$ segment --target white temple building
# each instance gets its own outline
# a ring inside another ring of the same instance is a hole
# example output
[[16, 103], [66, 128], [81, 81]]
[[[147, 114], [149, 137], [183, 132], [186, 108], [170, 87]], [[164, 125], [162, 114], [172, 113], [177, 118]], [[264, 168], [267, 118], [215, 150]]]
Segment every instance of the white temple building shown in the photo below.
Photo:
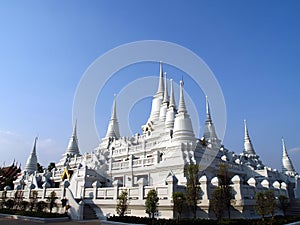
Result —
[[[184, 165], [189, 164], [196, 164], [200, 165], [199, 178], [200, 193], [197, 213], [197, 217], [208, 218], [214, 217], [209, 206], [209, 202], [212, 191], [218, 184], [217, 172], [220, 163], [228, 164], [235, 199], [230, 216], [244, 218], [257, 217], [254, 208], [255, 193], [270, 189], [274, 190], [276, 196], [284, 195], [292, 199], [300, 198], [299, 176], [293, 166], [292, 162], [287, 153], [284, 140], [282, 139], [283, 150], [282, 163], [282, 172], [271, 168], [263, 164], [254, 148], [250, 138], [246, 122], [244, 121], [245, 132], [244, 137], [244, 149], [240, 154], [227, 149], [217, 135], [209, 107], [209, 100], [206, 96], [206, 118], [202, 137], [196, 137], [193, 130], [193, 124], [186, 106], [184, 96], [184, 84], [180, 80], [180, 93], [178, 105], [175, 102], [172, 78], [168, 81], [163, 71], [162, 63], [160, 63], [158, 86], [157, 92], [153, 96], [151, 112], [147, 121], [142, 127], [142, 133], [129, 137], [125, 137], [120, 134], [117, 112], [117, 100], [115, 95], [110, 122], [109, 120], [106, 135], [95, 149], [89, 153], [82, 155], [78, 146], [77, 127], [76, 123], [66, 151], [62, 156], [60, 161], [56, 163], [56, 168], [51, 171], [37, 172], [36, 139], [34, 146], [22, 175], [16, 180], [14, 189], [29, 191], [35, 189], [39, 191], [42, 199], [46, 197], [49, 191], [56, 190], [60, 198], [67, 198], [71, 207], [70, 214], [73, 219], [84, 219], [84, 213], [81, 207], [85, 204], [90, 206], [99, 218], [115, 214], [115, 210], [118, 196], [122, 190], [127, 190], [130, 201], [127, 215], [146, 216], [144, 205], [145, 198], [149, 190], [154, 188], [158, 193], [159, 199], [158, 218], [174, 218], [176, 214], [173, 210], [172, 195], [175, 190], [185, 192], [187, 182], [184, 172]], [[188, 210], [182, 214], [186, 217], [191, 216]], [[76, 200], [82, 200], [78, 204]]]

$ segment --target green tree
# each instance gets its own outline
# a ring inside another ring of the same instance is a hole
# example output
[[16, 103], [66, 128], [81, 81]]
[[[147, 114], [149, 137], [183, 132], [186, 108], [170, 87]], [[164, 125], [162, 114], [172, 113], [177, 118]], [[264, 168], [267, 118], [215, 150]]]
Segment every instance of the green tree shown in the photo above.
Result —
[[116, 208], [117, 214], [120, 216], [124, 216], [126, 211], [128, 207], [128, 194], [126, 190], [123, 190], [119, 196], [118, 198], [118, 202]]
[[183, 210], [185, 201], [185, 197], [184, 193], [180, 192], [174, 192], [172, 196], [173, 200], [173, 210], [178, 213], [176, 214], [178, 215], [177, 217], [178, 223], [181, 218], [181, 215]]
[[289, 206], [289, 200], [286, 196], [282, 195], [279, 195], [278, 198], [279, 203], [278, 203], [277, 207], [282, 210], [283, 213], [285, 217], [286, 213], [286, 212]]
[[223, 199], [223, 191], [221, 187], [219, 186], [213, 190], [210, 200], [210, 204], [215, 215], [219, 222], [220, 221], [221, 221], [224, 211], [224, 207], [225, 205]]
[[157, 195], [157, 191], [153, 189], [152, 189], [147, 193], [146, 202], [145, 200], [146, 213], [149, 214], [149, 217], [154, 218], [155, 213], [159, 210], [157, 210], [158, 204], [159, 199]]
[[264, 218], [267, 213], [268, 215], [268, 210], [266, 204], [266, 200], [264, 195], [263, 192], [260, 192], [256, 194], [255, 199], [255, 206], [254, 206], [257, 213], [262, 216], [262, 220], [264, 221]]
[[223, 199], [222, 201], [224, 205], [224, 207], [227, 211], [229, 220], [231, 216], [230, 214], [231, 200], [233, 199], [232, 188], [230, 185], [231, 180], [230, 177], [229, 169], [228, 164], [221, 163], [220, 165], [219, 163], [219, 169], [217, 175], [217, 176], [219, 180], [219, 185], [221, 189], [222, 199]]
[[55, 169], [56, 167], [54, 162], [50, 162], [47, 169], [50, 173], [54, 167]]
[[51, 214], [53, 209], [55, 207], [57, 207], [56, 201], [57, 197], [56, 196], [56, 192], [54, 191], [53, 190], [47, 198], [47, 202], [49, 203], [49, 209]]
[[47, 203], [43, 201], [40, 201], [36, 203], [36, 206], [37, 212], [43, 212], [47, 207]]
[[186, 164], [184, 169], [186, 180], [187, 178], [186, 195], [186, 199], [187, 203], [191, 210], [193, 214], [194, 218], [196, 218], [197, 205], [197, 201], [198, 201], [200, 195], [199, 178], [198, 174], [199, 170], [199, 166], [198, 165]]
[[0, 203], [1, 208], [5, 208], [4, 207], [7, 197], [7, 191], [3, 190], [5, 191], [2, 191], [1, 200], [1, 205]]
[[30, 197], [30, 211], [34, 211], [33, 210], [36, 206], [36, 205], [38, 198], [38, 192], [35, 190], [31, 190]]
[[271, 225], [273, 224], [274, 218], [274, 214], [276, 205], [275, 200], [275, 195], [273, 190], [267, 190], [265, 193], [267, 204], [268, 209], [270, 214], [271, 214], [272, 218], [271, 219]]
[[20, 204], [20, 209], [23, 211], [25, 211], [27, 208], [29, 204], [29, 202], [23, 200]]
[[13, 208], [14, 204], [14, 201], [12, 199], [8, 199], [5, 203], [6, 208], [10, 209], [9, 210]]
[[15, 209], [18, 209], [21, 205], [22, 200], [23, 202], [23, 191], [19, 190], [17, 190], [14, 195], [14, 205]]
[[216, 218], [220, 221], [221, 221], [225, 211], [226, 209], [229, 218], [230, 218], [230, 214], [231, 200], [233, 199], [232, 188], [230, 185], [230, 180], [231, 182], [230, 175], [228, 165], [223, 163], [219, 163], [219, 169], [217, 173], [217, 177], [219, 182], [218, 187], [216, 187], [212, 193], [210, 204], [212, 209], [215, 214]]
[[269, 191], [261, 192], [257, 193], [255, 197], [255, 206], [254, 206], [257, 213], [262, 216], [262, 221], [264, 221], [265, 216], [269, 214], [272, 214], [272, 222], [273, 220], [275, 208], [275, 198], [274, 191], [272, 190], [267, 190]]

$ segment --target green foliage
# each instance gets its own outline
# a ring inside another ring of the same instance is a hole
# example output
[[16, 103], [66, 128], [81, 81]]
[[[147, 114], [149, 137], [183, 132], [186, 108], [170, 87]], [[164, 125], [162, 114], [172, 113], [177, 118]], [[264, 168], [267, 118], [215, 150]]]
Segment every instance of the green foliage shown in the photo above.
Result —
[[217, 171], [217, 176], [219, 180], [220, 184], [219, 184], [220, 186], [229, 185], [231, 180], [229, 170], [228, 164], [220, 163], [219, 166], [218, 173]]
[[3, 208], [5, 204], [7, 197], [7, 191], [3, 191], [1, 197], [1, 203], [0, 204], [1, 208]]
[[219, 169], [217, 175], [219, 181], [219, 185], [218, 187], [214, 189], [210, 202], [212, 209], [215, 214], [216, 218], [220, 221], [224, 215], [224, 211], [226, 210], [228, 214], [228, 218], [230, 218], [230, 214], [231, 200], [234, 198], [232, 193], [232, 189], [230, 185], [230, 177], [228, 165], [226, 164], [221, 163], [220, 165], [219, 163]]
[[56, 192], [54, 191], [53, 190], [47, 198], [47, 202], [49, 203], [49, 209], [51, 214], [53, 209], [55, 207], [57, 207], [56, 201], [57, 197], [56, 196]]
[[255, 199], [255, 206], [254, 206], [257, 213], [262, 216], [263, 221], [264, 219], [264, 217], [267, 213], [268, 215], [268, 208], [267, 210], [266, 200], [263, 192], [260, 192], [256, 194]]
[[269, 190], [265, 192], [265, 194], [267, 201], [267, 206], [269, 210], [269, 212], [272, 216], [272, 221], [274, 218], [274, 214], [276, 205], [275, 200], [275, 195], [273, 190]]
[[198, 173], [199, 171], [199, 167], [198, 165], [186, 164], [184, 169], [186, 180], [187, 178], [186, 196], [186, 200], [188, 205], [192, 211], [194, 218], [196, 218], [197, 202], [199, 198], [200, 194], [199, 179]]
[[178, 216], [178, 220], [182, 219], [181, 218], [181, 215], [184, 207], [185, 199], [186, 201], [184, 193], [180, 192], [174, 192], [172, 196], [173, 200], [173, 210], [177, 212]]
[[8, 199], [5, 203], [5, 207], [9, 209], [12, 209], [14, 205], [14, 201], [12, 199]]
[[38, 198], [38, 192], [35, 190], [31, 190], [30, 197], [30, 211], [34, 211], [33, 210], [36, 206], [36, 205]]
[[275, 198], [274, 191], [272, 190], [267, 190], [269, 191], [261, 192], [257, 193], [255, 197], [255, 206], [254, 206], [257, 213], [262, 216], [262, 220], [264, 220], [265, 216], [269, 214], [272, 214], [272, 218], [274, 217], [275, 203]]
[[286, 196], [282, 195], [279, 195], [278, 197], [279, 205], [278, 203], [277, 207], [282, 210], [283, 214], [286, 215], [286, 212], [289, 206], [289, 200]]
[[[194, 219], [183, 219], [179, 221], [177, 221], [173, 219], [154, 219], [143, 217], [126, 216], [122, 217], [116, 216], [112, 216], [114, 217], [108, 217], [107, 220], [110, 221], [123, 222], [132, 224], [138, 224], [159, 225], [213, 225], [217, 224], [217, 220], [201, 219], [200, 218]], [[261, 224], [259, 220], [257, 219], [225, 219], [227, 220], [223, 220], [220, 224], [227, 225], [254, 225]], [[276, 216], [275, 219], [274, 225], [279, 225], [291, 223], [300, 220], [300, 217], [288, 217]], [[271, 221], [267, 218], [265, 222], [269, 222]]]
[[120, 216], [124, 216], [126, 211], [128, 207], [128, 195], [127, 191], [123, 190], [119, 196], [118, 198], [118, 202], [116, 208], [117, 214]]
[[1, 208], [0, 213], [14, 215], [28, 216], [33, 217], [51, 218], [63, 217], [67, 217], [67, 215], [65, 214], [54, 213], [40, 212], [33, 211], [17, 210], [2, 209]]
[[21, 205], [22, 200], [23, 202], [23, 191], [19, 190], [17, 190], [14, 195], [14, 206], [17, 210]]
[[[2, 208], [0, 209], [0, 213], [18, 215], [29, 216], [50, 218], [51, 217], [59, 217], [66, 216], [65, 214], [51, 213], [46, 213], [45, 210], [46, 209], [48, 205], [46, 202], [42, 201], [38, 201], [38, 192], [35, 190], [31, 190], [30, 197], [30, 202], [26, 201], [23, 200], [23, 191], [21, 190], [17, 190], [14, 194], [14, 198], [12, 199], [7, 199], [7, 194], [6, 192], [2, 192], [1, 200]], [[56, 196], [56, 192], [52, 191], [49, 197], [49, 200], [55, 203]], [[26, 211], [27, 209], [31, 211]]]
[[22, 201], [20, 204], [20, 209], [24, 211], [26, 210], [29, 204], [29, 202], [27, 201]]
[[44, 212], [44, 211], [47, 207], [47, 203], [43, 201], [40, 201], [36, 203], [36, 206], [37, 212]]
[[223, 199], [223, 192], [221, 187], [219, 186], [220, 187], [216, 187], [212, 193], [211, 197], [210, 202], [212, 209], [215, 214], [216, 218], [220, 221], [222, 218], [224, 211], [225, 205]]
[[146, 213], [149, 214], [149, 217], [154, 218], [154, 216], [157, 211], [158, 203], [159, 199], [157, 195], [157, 191], [153, 189], [152, 189], [147, 193], [146, 202], [145, 200]]

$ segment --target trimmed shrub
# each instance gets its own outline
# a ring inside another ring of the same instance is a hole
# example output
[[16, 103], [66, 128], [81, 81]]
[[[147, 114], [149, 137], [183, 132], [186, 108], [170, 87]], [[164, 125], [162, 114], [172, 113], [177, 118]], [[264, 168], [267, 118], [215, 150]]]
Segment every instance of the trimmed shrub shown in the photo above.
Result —
[[[213, 225], [217, 224], [228, 225], [241, 225], [239, 224], [248, 225], [256, 225], [261, 223], [261, 220], [257, 219], [225, 219], [218, 223], [218, 221], [214, 220], [195, 218], [197, 219], [183, 219], [179, 221], [177, 221], [173, 219], [154, 219], [145, 217], [123, 216], [125, 217], [113, 216], [106, 219], [110, 221], [129, 223], [142, 224], [153, 225], [206, 225]], [[294, 222], [300, 220], [300, 217], [290, 217], [276, 216], [273, 225], [280, 225]], [[268, 223], [273, 219], [269, 218], [265, 219], [266, 224], [270, 224]]]
[[39, 201], [39, 203], [38, 201], [36, 205], [37, 211], [38, 212], [44, 212], [44, 211], [47, 207], [47, 203], [43, 201]]

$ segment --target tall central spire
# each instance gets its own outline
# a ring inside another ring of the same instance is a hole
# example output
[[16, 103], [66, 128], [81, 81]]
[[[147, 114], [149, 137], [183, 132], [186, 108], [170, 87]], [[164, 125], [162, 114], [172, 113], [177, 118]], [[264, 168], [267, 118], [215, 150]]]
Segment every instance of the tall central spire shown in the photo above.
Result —
[[111, 120], [117, 120], [116, 109], [116, 94], [114, 94], [114, 98], [113, 107], [112, 111]]
[[160, 61], [159, 72], [159, 83], [157, 91], [157, 94], [161, 93], [162, 95], [164, 92], [164, 87], [163, 72], [162, 61]]
[[35, 139], [33, 148], [31, 153], [27, 160], [25, 168], [25, 172], [26, 171], [30, 174], [36, 171], [37, 171], [37, 161], [36, 148], [37, 138], [38, 140], [37, 136]]
[[158, 88], [156, 93], [153, 98], [152, 102], [152, 106], [150, 116], [147, 122], [148, 123], [155, 123], [158, 119], [159, 121], [160, 113], [160, 108], [164, 98], [165, 87], [164, 83], [163, 74], [163, 70], [162, 63], [160, 60], [159, 67], [159, 79]]
[[244, 127], [245, 131], [244, 138], [244, 154], [251, 155], [256, 155], [256, 154], [253, 147], [252, 143], [249, 136], [246, 120], [244, 120]]
[[206, 96], [206, 122], [211, 123], [212, 123], [211, 115], [210, 110], [209, 101], [208, 100], [208, 96]]
[[282, 163], [282, 172], [287, 174], [294, 175], [296, 173], [291, 160], [290, 159], [287, 152], [285, 142], [283, 136], [282, 139], [282, 146], [283, 150]]
[[114, 98], [113, 107], [110, 121], [108, 127], [106, 135], [106, 137], [113, 137], [118, 139], [120, 137], [119, 126], [117, 118], [116, 107], [116, 95], [115, 93]]

